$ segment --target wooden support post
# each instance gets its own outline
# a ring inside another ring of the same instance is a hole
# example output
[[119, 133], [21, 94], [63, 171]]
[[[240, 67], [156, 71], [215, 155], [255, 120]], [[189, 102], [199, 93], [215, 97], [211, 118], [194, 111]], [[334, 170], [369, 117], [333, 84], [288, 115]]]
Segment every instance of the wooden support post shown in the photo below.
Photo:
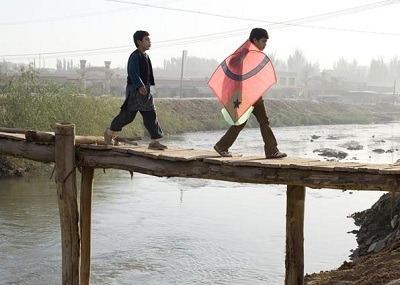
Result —
[[287, 187], [287, 203], [286, 226], [286, 253], [285, 266], [286, 270], [285, 279], [285, 285], [304, 285], [304, 218], [305, 196], [305, 186], [289, 185]]
[[94, 169], [93, 167], [85, 166], [82, 169], [81, 191], [80, 200], [80, 208], [81, 242], [81, 280], [81, 285], [90, 285], [91, 255], [91, 224], [92, 202]]
[[62, 255], [62, 285], [79, 285], [80, 279], [80, 244], [79, 217], [77, 198], [77, 189], [75, 165], [75, 126], [72, 124], [56, 124], [55, 129], [55, 154], [57, 190], [61, 229]]

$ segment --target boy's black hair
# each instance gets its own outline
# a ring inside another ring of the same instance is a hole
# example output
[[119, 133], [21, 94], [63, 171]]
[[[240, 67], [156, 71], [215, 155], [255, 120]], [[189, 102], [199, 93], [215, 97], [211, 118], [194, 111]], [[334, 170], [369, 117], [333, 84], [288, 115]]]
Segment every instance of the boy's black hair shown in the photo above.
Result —
[[137, 40], [138, 40], [142, 41], [144, 37], [149, 36], [149, 33], [146, 31], [139, 30], [135, 32], [133, 36], [134, 43], [136, 47], [138, 47]]
[[252, 43], [254, 39], [259, 40], [262, 38], [270, 39], [269, 38], [268, 33], [265, 29], [261, 28], [253, 28], [251, 32], [249, 38], [249, 39]]

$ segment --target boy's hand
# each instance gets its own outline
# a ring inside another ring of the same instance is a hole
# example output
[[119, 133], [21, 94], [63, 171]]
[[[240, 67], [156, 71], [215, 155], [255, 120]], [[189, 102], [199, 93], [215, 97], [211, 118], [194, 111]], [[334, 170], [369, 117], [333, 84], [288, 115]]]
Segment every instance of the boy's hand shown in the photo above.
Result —
[[147, 90], [145, 86], [143, 86], [138, 89], [139, 93], [141, 93], [143, 95], [147, 95]]

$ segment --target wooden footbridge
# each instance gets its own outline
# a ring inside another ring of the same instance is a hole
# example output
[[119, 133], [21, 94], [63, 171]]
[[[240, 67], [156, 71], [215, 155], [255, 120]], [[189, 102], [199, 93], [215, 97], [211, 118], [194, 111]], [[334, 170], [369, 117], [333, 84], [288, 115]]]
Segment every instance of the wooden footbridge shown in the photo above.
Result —
[[[95, 168], [111, 168], [143, 173], [156, 176], [212, 179], [236, 182], [267, 184], [283, 184], [287, 186], [285, 285], [302, 285], [304, 272], [304, 225], [305, 187], [316, 188], [328, 188], [344, 190], [359, 190], [400, 191], [400, 166], [379, 164], [347, 163], [330, 162], [303, 158], [268, 159], [250, 156], [221, 158], [213, 151], [174, 148], [162, 151], [150, 150], [144, 147], [127, 145], [119, 146], [106, 146], [100, 137], [89, 137], [75, 136], [75, 128], [73, 124], [56, 124], [53, 133], [22, 132], [17, 130], [0, 128], [0, 154], [19, 157], [47, 163], [55, 163], [57, 190], [61, 227], [62, 249], [62, 285], [90, 284], [91, 242], [91, 214], [92, 208], [93, 174]], [[81, 170], [80, 202], [78, 198], [76, 169]]]

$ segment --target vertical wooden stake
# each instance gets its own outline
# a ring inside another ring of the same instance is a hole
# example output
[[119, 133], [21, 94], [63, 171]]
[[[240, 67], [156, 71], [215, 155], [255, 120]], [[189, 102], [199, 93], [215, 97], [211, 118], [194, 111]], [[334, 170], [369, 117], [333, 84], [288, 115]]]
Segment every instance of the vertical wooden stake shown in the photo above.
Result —
[[56, 174], [57, 191], [61, 229], [62, 255], [62, 285], [79, 285], [80, 279], [80, 243], [79, 216], [77, 200], [77, 189], [75, 165], [75, 126], [72, 124], [56, 124], [55, 129], [55, 152]]
[[285, 279], [285, 285], [304, 285], [304, 218], [305, 196], [305, 186], [289, 185], [287, 187], [287, 203], [286, 226], [286, 253], [285, 266], [286, 270]]
[[82, 169], [81, 192], [80, 198], [81, 236], [82, 243], [81, 248], [81, 285], [90, 285], [91, 255], [91, 224], [92, 202], [94, 169], [93, 167], [85, 166]]

